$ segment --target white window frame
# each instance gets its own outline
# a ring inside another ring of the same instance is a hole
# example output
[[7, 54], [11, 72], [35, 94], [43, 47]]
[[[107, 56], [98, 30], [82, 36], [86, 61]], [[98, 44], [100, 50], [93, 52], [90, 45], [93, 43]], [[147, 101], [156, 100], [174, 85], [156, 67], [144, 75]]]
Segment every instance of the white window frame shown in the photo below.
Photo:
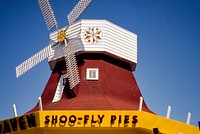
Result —
[[[99, 78], [99, 69], [97, 68], [87, 68], [86, 73], [86, 79], [89, 80], [98, 80]], [[91, 77], [90, 75], [91, 71], [94, 71], [95, 73], [95, 77]]]

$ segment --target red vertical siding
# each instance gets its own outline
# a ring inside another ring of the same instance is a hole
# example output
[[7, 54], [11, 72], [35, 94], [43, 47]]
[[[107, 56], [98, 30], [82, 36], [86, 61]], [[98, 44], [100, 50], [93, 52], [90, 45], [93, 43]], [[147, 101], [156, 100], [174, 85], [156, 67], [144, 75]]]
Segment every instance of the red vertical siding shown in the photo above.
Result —
[[[64, 61], [58, 62], [56, 66], [51, 75], [42, 95], [43, 109], [50, 110], [54, 109], [59, 110], [137, 110], [139, 106], [139, 102], [140, 96], [142, 96], [136, 81], [129, 65], [129, 64], [101, 54], [83, 54], [78, 56], [78, 63], [81, 82], [73, 90], [77, 96], [73, 98], [69, 98], [65, 89], [61, 100], [57, 102], [53, 103], [51, 102], [53, 99], [59, 79], [61, 73], [66, 73]], [[86, 68], [99, 68], [99, 80], [94, 81], [86, 80]], [[148, 108], [144, 101], [143, 109], [144, 111], [151, 112]], [[39, 109], [37, 105], [30, 111], [35, 111]]]

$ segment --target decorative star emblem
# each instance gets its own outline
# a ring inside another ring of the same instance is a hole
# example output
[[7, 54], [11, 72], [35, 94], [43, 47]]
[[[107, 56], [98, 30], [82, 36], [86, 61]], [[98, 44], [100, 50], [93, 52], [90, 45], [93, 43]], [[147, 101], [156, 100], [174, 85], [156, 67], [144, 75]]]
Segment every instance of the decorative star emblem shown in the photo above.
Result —
[[86, 41], [87, 42], [92, 44], [99, 43], [101, 41], [102, 37], [102, 31], [97, 27], [88, 27], [85, 31], [84, 38]]

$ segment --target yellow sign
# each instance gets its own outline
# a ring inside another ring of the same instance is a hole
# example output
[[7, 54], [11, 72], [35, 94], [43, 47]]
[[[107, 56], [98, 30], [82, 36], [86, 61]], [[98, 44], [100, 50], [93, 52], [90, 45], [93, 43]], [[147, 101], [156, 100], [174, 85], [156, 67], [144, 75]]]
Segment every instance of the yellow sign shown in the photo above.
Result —
[[142, 111], [126, 110], [69, 110], [57, 111], [52, 110], [50, 111], [40, 111], [33, 113], [1, 121], [0, 122], [0, 134], [3, 134], [16, 132], [16, 134], [20, 134], [24, 131], [32, 133], [42, 134], [44, 131], [48, 133], [52, 133], [57, 132], [60, 130], [63, 134], [64, 130], [68, 131], [75, 130], [74, 128], [80, 128], [79, 131], [83, 130], [82, 128], [93, 130], [100, 128], [104, 129], [105, 128], [113, 129], [114, 130], [118, 129], [125, 130], [126, 127], [128, 131], [131, 128], [135, 130], [140, 130], [138, 129], [144, 130], [148, 133], [153, 131], [153, 128], [158, 128], [161, 133], [177, 134], [178, 133], [190, 134], [191, 133], [200, 134], [199, 128], [195, 126], [190, 125], [173, 120], [150, 113]]
[[104, 112], [98, 111], [55, 111], [57, 112], [51, 111], [46, 111], [48, 112], [41, 113], [40, 116], [40, 123], [41, 127], [135, 127], [138, 121], [138, 116], [130, 112], [119, 112], [103, 111]]
[[46, 127], [44, 128], [52, 127], [56, 128], [57, 127], [109, 127], [135, 127], [138, 121], [138, 116], [132, 113], [133, 112], [121, 111], [83, 111], [85, 110], [80, 111], [76, 110], [78, 111], [42, 111], [29, 114], [9, 119], [2, 121], [0, 121], [0, 134], [3, 133], [18, 132], [16, 131], [26, 130], [31, 128], [40, 127]]

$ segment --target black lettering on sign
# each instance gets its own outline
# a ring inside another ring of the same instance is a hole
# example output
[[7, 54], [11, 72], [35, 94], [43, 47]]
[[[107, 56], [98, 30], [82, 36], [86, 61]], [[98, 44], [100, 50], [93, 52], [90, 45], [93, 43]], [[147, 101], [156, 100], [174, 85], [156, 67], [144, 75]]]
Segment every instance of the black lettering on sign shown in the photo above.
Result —
[[45, 117], [45, 124], [48, 124], [50, 121], [49, 117], [50, 119], [50, 117], [51, 116], [47, 115]]
[[[46, 127], [50, 126], [49, 125], [57, 127], [57, 125], [61, 127], [65, 127], [66, 125], [70, 127], [72, 127], [76, 125], [81, 125], [83, 121], [83, 126], [86, 126], [86, 124], [91, 125], [91, 127], [101, 127], [101, 125], [103, 122], [105, 115], [103, 114], [99, 114], [97, 115], [83, 115], [83, 117], [78, 116], [74, 115], [66, 116], [68, 115], [47, 115], [45, 116], [45, 120], [44, 122]], [[114, 127], [112, 126], [119, 127], [135, 127], [138, 121], [137, 117], [139, 116], [135, 115], [131, 116], [129, 115], [111, 115], [110, 118], [110, 127]], [[37, 125], [35, 120], [34, 115], [31, 115], [27, 116], [28, 123], [28, 127], [34, 127]], [[92, 124], [87, 124], [90, 123]], [[107, 123], [109, 123], [108, 121]]]
[[125, 115], [124, 118], [124, 124], [128, 124], [129, 122], [129, 115]]
[[59, 121], [59, 125], [60, 127], [64, 127], [65, 126], [67, 121], [67, 117], [65, 115], [61, 115], [63, 116], [60, 116]]
[[6, 119], [4, 122], [3, 120], [3, 133], [7, 133], [11, 132], [11, 127], [10, 129], [9, 123]]
[[120, 114], [119, 116], [118, 123], [118, 127], [120, 127], [121, 122], [122, 124], [122, 118]]
[[37, 126], [36, 117], [35, 119], [35, 115], [33, 112], [32, 114], [26, 115], [25, 115], [18, 117], [10, 119], [3, 121], [0, 122], [0, 134], [4, 134], [12, 132], [20, 131], [21, 130], [25, 130], [32, 127], [36, 127]]
[[135, 127], [137, 122], [138, 122], [138, 118], [137, 120], [138, 115], [137, 117], [136, 115], [132, 117], [132, 126]]
[[36, 123], [35, 114], [28, 114], [30, 115], [26, 115], [26, 116], [28, 123], [29, 128], [36, 127]]
[[62, 115], [59, 120], [60, 120], [60, 123], [66, 123], [67, 121], [67, 117], [64, 115]]
[[71, 115], [69, 118], [69, 122], [71, 123], [75, 123], [77, 119], [75, 115]]
[[94, 115], [92, 115], [91, 125], [92, 124], [94, 123], [94, 125], [97, 121], [94, 120]]
[[78, 117], [78, 122], [76, 123], [80, 125], [83, 118], [82, 117]]
[[119, 118], [118, 123], [120, 124], [122, 122], [121, 119], [121, 115], [119, 115]]
[[110, 122], [111, 126], [115, 123], [116, 117], [117, 119], [116, 115], [111, 115], [111, 121]]
[[99, 120], [99, 124], [101, 124], [103, 121], [104, 115], [101, 115], [103, 116], [98, 115]]
[[4, 133], [3, 132], [3, 122], [0, 122], [0, 134]]
[[87, 123], [89, 119], [89, 115], [84, 115], [84, 124], [88, 124]]
[[53, 114], [52, 118], [52, 122], [51, 120], [52, 124], [56, 124], [57, 122], [57, 115], [54, 116]]
[[73, 127], [74, 126], [77, 119], [75, 115], [71, 115], [69, 118], [68, 126], [69, 125], [71, 127]]
[[129, 123], [129, 115], [125, 115], [124, 118], [124, 127], [127, 127]]
[[27, 129], [26, 120], [25, 116], [20, 116], [22, 117], [19, 117], [18, 121], [19, 119], [19, 125], [21, 130], [23, 130]]
[[13, 131], [17, 131], [17, 119], [15, 118], [11, 119], [9, 121], [11, 125]]

